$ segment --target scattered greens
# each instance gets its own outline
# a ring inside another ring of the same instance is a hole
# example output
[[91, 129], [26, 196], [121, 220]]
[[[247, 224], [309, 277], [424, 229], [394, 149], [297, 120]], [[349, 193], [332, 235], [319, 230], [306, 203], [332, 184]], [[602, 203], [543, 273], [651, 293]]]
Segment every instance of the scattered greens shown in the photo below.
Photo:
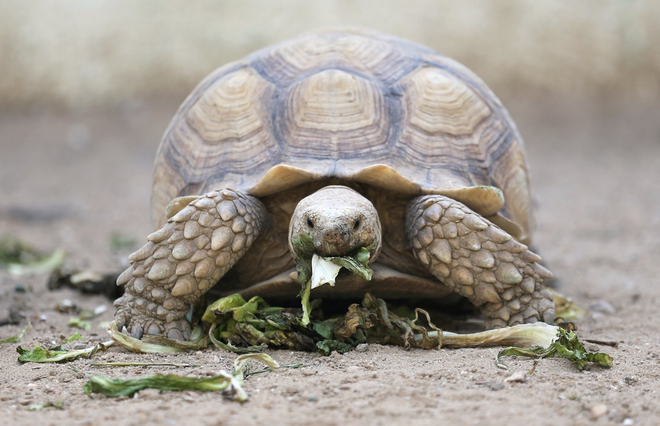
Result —
[[85, 349], [68, 351], [61, 346], [48, 349], [37, 346], [31, 351], [24, 349], [20, 346], [17, 347], [17, 351], [20, 355], [18, 359], [21, 363], [31, 362], [38, 363], [58, 363], [72, 361], [78, 358], [89, 358], [99, 351], [105, 350], [115, 343], [112, 341], [107, 341]]
[[68, 326], [81, 329], [84, 330], [89, 330], [92, 328], [91, 323], [79, 317], [71, 317], [68, 322]]
[[65, 340], [65, 343], [69, 343], [69, 342], [77, 340], [82, 340], [83, 338], [80, 334], [76, 332]]
[[110, 397], [131, 396], [140, 390], [147, 388], [162, 390], [230, 391], [234, 400], [241, 402], [247, 401], [248, 395], [243, 389], [244, 380], [243, 369], [248, 361], [252, 359], [265, 363], [272, 371], [280, 366], [267, 354], [247, 354], [237, 357], [234, 363], [234, 370], [232, 374], [220, 370], [218, 375], [210, 377], [184, 377], [176, 375], [161, 375], [127, 380], [119, 379], [111, 379], [101, 376], [93, 376], [84, 386], [84, 391], [89, 397], [93, 393], [101, 393]]
[[[367, 294], [361, 304], [352, 304], [344, 317], [321, 321], [312, 319], [308, 324], [304, 323], [305, 314], [298, 309], [285, 309], [268, 306], [262, 298], [255, 297], [246, 302], [240, 295], [236, 294], [219, 300], [210, 306], [204, 315], [204, 320], [212, 323], [209, 334], [211, 341], [219, 348], [239, 353], [259, 352], [268, 347], [313, 351], [328, 355], [333, 351], [343, 353], [351, 350], [361, 343], [392, 344], [410, 348], [438, 349], [442, 347], [468, 347], [488, 345], [513, 345], [534, 346], [534, 349], [507, 348], [498, 355], [498, 366], [504, 366], [499, 361], [499, 357], [510, 355], [525, 355], [537, 357], [559, 356], [569, 358], [582, 370], [587, 361], [610, 367], [612, 359], [606, 354], [587, 354], [573, 332], [567, 332], [559, 327], [540, 322], [469, 334], [457, 334], [440, 330], [431, 321], [427, 312], [421, 309], [414, 310], [414, 319], [399, 316], [388, 310], [385, 301]], [[315, 306], [321, 304], [315, 301]]]
[[51, 407], [58, 409], [63, 409], [63, 407], [64, 403], [60, 401], [56, 402], [47, 402], [43, 404], [34, 404], [27, 407], [27, 411], [36, 411]]
[[32, 273], [47, 273], [52, 271], [60, 266], [64, 260], [65, 254], [64, 250], [60, 249], [44, 254], [38, 252], [24, 242], [9, 237], [0, 238], [0, 268], [8, 269], [11, 274], [16, 275], [22, 275]]
[[27, 326], [21, 330], [21, 331], [18, 335], [12, 336], [3, 340], [0, 340], [0, 343], [19, 343], [23, 337], [25, 333], [31, 325], [31, 324], [32, 323], [28, 322]]
[[107, 330], [114, 341], [120, 345], [134, 352], [141, 353], [152, 353], [183, 352], [191, 350], [197, 350], [206, 347], [209, 342], [204, 338], [198, 341], [180, 341], [163, 337], [146, 335], [143, 336], [143, 340], [137, 339], [117, 331], [116, 320], [110, 323]]
[[567, 332], [561, 328], [557, 328], [556, 340], [547, 347], [540, 346], [536, 346], [530, 349], [512, 347], [504, 349], [497, 354], [496, 359], [497, 366], [504, 369], [509, 369], [506, 365], [500, 362], [500, 357], [513, 355], [540, 358], [547, 358], [555, 356], [568, 359], [580, 370], [583, 370], [588, 362], [592, 362], [603, 367], [608, 368], [612, 367], [613, 358], [607, 354], [601, 353], [591, 353], [586, 351], [583, 345], [579, 341], [576, 334], [572, 331]]

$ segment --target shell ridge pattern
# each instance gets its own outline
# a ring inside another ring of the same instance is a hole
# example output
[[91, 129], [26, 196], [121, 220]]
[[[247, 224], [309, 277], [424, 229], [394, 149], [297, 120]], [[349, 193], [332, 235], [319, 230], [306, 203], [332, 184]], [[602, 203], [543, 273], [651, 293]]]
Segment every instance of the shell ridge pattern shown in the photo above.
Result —
[[[367, 182], [378, 182], [384, 169], [375, 168], [359, 174], [370, 166], [381, 164], [412, 184], [398, 189], [408, 192], [415, 186], [426, 193], [477, 185], [497, 186], [504, 191], [506, 207], [515, 222], [530, 208], [516, 204], [530, 202], [524, 195], [529, 188], [517, 188], [527, 177], [522, 142], [513, 123], [497, 98], [479, 78], [461, 64], [424, 46], [373, 32], [334, 32], [310, 34], [260, 50], [235, 63], [222, 67], [203, 80], [186, 100], [171, 123], [161, 145], [156, 163], [160, 170], [154, 188], [160, 194], [154, 209], [170, 195], [174, 197], [191, 182], [206, 182], [205, 190], [228, 186], [248, 192], [262, 182], [264, 176], [274, 167], [281, 165], [300, 169], [297, 179], [340, 178], [356, 177]], [[296, 171], [272, 174], [276, 181], [265, 184], [266, 192], [277, 191], [279, 175], [295, 180]], [[237, 77], [235, 85], [223, 83]], [[241, 77], [245, 86], [239, 90]]]
[[[449, 66], [426, 58], [422, 61], [425, 65], [443, 70], [459, 80], [464, 82], [469, 88], [478, 93], [479, 97], [490, 106], [495, 112], [499, 112], [501, 105], [499, 101], [491, 91], [485, 85], [478, 77], [472, 79], [471, 73], [466, 73], [467, 69], [460, 73], [457, 71], [456, 67], [461, 64], [456, 63]], [[435, 54], [450, 62], [455, 62], [451, 59], [443, 55]], [[498, 108], [493, 108], [494, 105]]]

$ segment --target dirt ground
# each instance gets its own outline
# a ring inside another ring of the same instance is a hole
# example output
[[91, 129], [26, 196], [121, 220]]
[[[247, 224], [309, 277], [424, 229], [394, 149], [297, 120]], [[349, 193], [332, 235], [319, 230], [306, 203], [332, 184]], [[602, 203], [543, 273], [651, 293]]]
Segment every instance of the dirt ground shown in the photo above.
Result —
[[[89, 398], [83, 392], [83, 384], [93, 375], [128, 378], [168, 373], [196, 376], [212, 375], [220, 369], [229, 371], [235, 355], [210, 349], [185, 355], [136, 355], [117, 347], [88, 359], [65, 364], [18, 364], [15, 344], [0, 344], [0, 411], [5, 424], [203, 424], [214, 425], [289, 424], [347, 425], [358, 424], [515, 424], [560, 425], [605, 424], [646, 425], [659, 424], [660, 406], [656, 392], [660, 390], [660, 315], [657, 307], [660, 294], [660, 201], [657, 190], [660, 173], [660, 106], [560, 99], [537, 96], [528, 99], [504, 99], [526, 140], [537, 207], [536, 246], [561, 282], [563, 292], [585, 307], [596, 305], [590, 314], [577, 322], [582, 338], [619, 341], [617, 348], [587, 344], [588, 349], [606, 352], [615, 358], [610, 371], [594, 367], [579, 373], [566, 359], [544, 359], [524, 384], [503, 382], [511, 373], [495, 368], [496, 348], [427, 351], [372, 345], [365, 351], [330, 356], [286, 351], [268, 351], [281, 364], [303, 363], [303, 367], [252, 376], [245, 383], [251, 399], [242, 406], [215, 393], [141, 391], [131, 399]], [[130, 250], [112, 252], [109, 242], [114, 232], [134, 238], [140, 246], [150, 231], [148, 208], [152, 162], [159, 139], [180, 100], [133, 102], [119, 109], [62, 114], [47, 110], [0, 114], [0, 234], [17, 237], [46, 250], [65, 248], [69, 265], [100, 271], [120, 271]], [[109, 339], [99, 324], [112, 319], [112, 302], [101, 296], [81, 295], [69, 290], [47, 291], [44, 275], [14, 277], [0, 271], [0, 319], [15, 305], [25, 316], [20, 325], [0, 326], [0, 339], [16, 334], [30, 318], [33, 325], [20, 344], [24, 347], [56, 345], [75, 331], [67, 326], [68, 315], [55, 312], [54, 306], [66, 298], [87, 309], [106, 304], [108, 311], [92, 321], [94, 329], [82, 332], [85, 346]], [[92, 361], [162, 361], [193, 364], [189, 367], [93, 367]], [[63, 401], [64, 409], [25, 410], [30, 404]], [[529, 370], [531, 360], [509, 360], [512, 370]], [[28, 289], [26, 293], [15, 292], [19, 283]]]

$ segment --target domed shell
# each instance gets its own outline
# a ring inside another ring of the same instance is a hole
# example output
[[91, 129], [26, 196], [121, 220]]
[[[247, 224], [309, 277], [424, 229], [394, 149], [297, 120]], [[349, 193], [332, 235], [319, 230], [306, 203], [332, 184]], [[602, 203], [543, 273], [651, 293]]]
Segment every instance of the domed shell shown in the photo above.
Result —
[[243, 59], [223, 66], [204, 79], [182, 104], [165, 133], [156, 157], [152, 198], [152, 223], [157, 227], [164, 224], [166, 207], [173, 198], [227, 187], [261, 197], [311, 181], [333, 177], [365, 183], [409, 194], [443, 194], [457, 199], [495, 222], [523, 242], [529, 242], [531, 218], [531, 197], [522, 139], [509, 115], [497, 98], [479, 78], [464, 66], [423, 46], [371, 31], [351, 29], [339, 29], [310, 33], [257, 52]]

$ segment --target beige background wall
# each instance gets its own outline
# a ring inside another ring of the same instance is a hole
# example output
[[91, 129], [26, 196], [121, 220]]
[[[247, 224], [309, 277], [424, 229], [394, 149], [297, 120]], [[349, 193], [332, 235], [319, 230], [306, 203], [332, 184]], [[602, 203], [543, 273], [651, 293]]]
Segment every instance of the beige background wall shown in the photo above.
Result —
[[437, 0], [277, 0], [196, 1], [188, 0], [48, 0], [1, 0], [0, 5], [0, 108], [19, 108], [41, 103], [68, 106], [109, 105], [146, 97], [183, 96], [205, 75], [217, 67], [254, 50], [315, 28], [334, 25], [357, 25], [370, 27], [426, 44], [466, 64], [475, 71], [498, 93], [545, 93], [634, 98], [652, 102], [660, 100], [660, 0], [564, 0], [560, 1], [486, 0], [441, 1]]

